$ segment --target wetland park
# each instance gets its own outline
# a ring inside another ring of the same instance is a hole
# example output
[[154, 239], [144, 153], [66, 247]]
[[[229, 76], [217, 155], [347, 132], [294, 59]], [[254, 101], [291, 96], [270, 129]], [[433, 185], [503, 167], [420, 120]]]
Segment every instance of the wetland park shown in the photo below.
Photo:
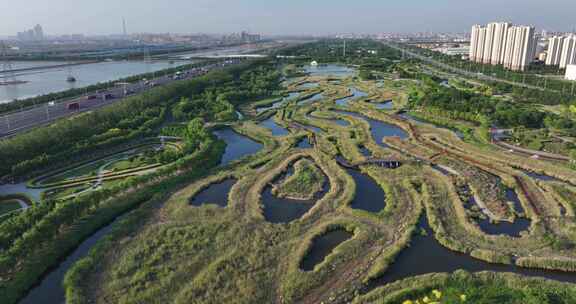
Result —
[[[0, 186], [0, 292], [2, 303], [305, 303], [576, 303], [576, 173], [569, 145], [556, 145], [546, 153], [543, 145], [532, 144], [528, 134], [569, 138], [576, 128], [569, 113], [551, 113], [532, 103], [515, 103], [514, 94], [485, 89], [491, 85], [436, 71], [413, 59], [405, 59], [399, 51], [373, 40], [353, 40], [348, 43], [349, 56], [340, 56], [340, 41], [324, 40], [276, 50], [275, 55], [220, 69], [194, 79], [177, 82], [96, 111], [59, 121], [0, 142], [0, 175], [11, 182]], [[494, 128], [513, 130], [506, 139], [493, 139]]]

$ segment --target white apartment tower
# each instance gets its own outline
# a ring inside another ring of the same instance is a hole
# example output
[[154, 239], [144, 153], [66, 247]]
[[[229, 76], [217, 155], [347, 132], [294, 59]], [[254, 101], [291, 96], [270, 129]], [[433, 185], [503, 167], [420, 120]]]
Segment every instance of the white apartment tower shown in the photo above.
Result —
[[492, 54], [495, 37], [495, 32], [497, 24], [498, 23], [489, 23], [486, 28], [485, 41], [482, 63], [486, 64], [490, 64], [492, 60]]
[[506, 68], [516, 70], [524, 70], [534, 59], [537, 44], [534, 35], [535, 31], [533, 27], [523, 26], [512, 26], [512, 23], [503, 22], [491, 23], [484, 27], [479, 25], [473, 25], [472, 30], [470, 56], [470, 60], [475, 62], [494, 65], [503, 64]]
[[570, 35], [564, 39], [564, 41], [561, 52], [559, 62], [559, 68], [564, 69], [568, 66], [566, 65], [576, 64], [576, 36], [574, 35]]
[[508, 28], [512, 26], [510, 23], [503, 22], [498, 24], [497, 22], [495, 30], [493, 46], [491, 64], [494, 65], [501, 64], [503, 63], [506, 44], [508, 31]]
[[559, 36], [556, 36], [549, 38], [549, 43], [547, 55], [545, 64], [550, 66], [551, 65], [559, 65], [565, 37]]
[[486, 37], [487, 28], [482, 26], [479, 30], [478, 37], [478, 43], [476, 51], [476, 62], [483, 62]]
[[479, 38], [479, 34], [481, 27], [480, 25], [475, 25], [472, 27], [471, 36], [471, 45], [469, 53], [469, 59], [472, 61], [476, 62], [477, 59], [476, 54], [478, 47]]

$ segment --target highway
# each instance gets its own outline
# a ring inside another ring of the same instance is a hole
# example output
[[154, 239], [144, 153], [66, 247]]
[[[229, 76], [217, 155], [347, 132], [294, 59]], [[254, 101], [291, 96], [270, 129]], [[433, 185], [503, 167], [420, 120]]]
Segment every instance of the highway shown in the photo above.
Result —
[[479, 73], [470, 72], [466, 70], [455, 67], [433, 59], [429, 57], [422, 55], [401, 47], [398, 44], [387, 41], [380, 41], [384, 44], [389, 47], [403, 52], [411, 57], [418, 59], [422, 61], [439, 67], [457, 74], [463, 75], [469, 77], [476, 78], [481, 80], [504, 83], [512, 85], [531, 89], [544, 90], [544, 88], [537, 86], [521, 83], [511, 81]]
[[133, 83], [123, 83], [109, 89], [99, 91], [99, 92], [56, 103], [48, 103], [29, 109], [0, 116], [0, 139], [5, 139], [30, 129], [53, 122], [58, 119], [97, 109], [122, 100], [127, 96], [142, 93], [154, 87], [168, 84], [176, 81], [194, 78], [205, 74], [209, 71], [215, 69], [238, 63], [240, 60], [226, 60], [218, 63], [214, 63], [184, 71], [175, 79], [174, 75], [166, 75], [148, 80], [143, 80]]

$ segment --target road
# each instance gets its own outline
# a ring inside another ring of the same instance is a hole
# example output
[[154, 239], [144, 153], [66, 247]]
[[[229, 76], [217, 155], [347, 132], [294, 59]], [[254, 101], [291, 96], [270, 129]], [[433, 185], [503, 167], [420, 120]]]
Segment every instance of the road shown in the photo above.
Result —
[[436, 60], [426, 56], [422, 55], [401, 47], [394, 43], [387, 41], [382, 41], [382, 43], [391, 48], [401, 51], [410, 56], [441, 68], [452, 72], [458, 74], [487, 81], [498, 82], [531, 89], [535, 89], [544, 91], [545, 89], [541, 87], [536, 86], [527, 84], [515, 82], [503, 79], [494, 77], [480, 73], [469, 72], [469, 71], [452, 66]]
[[240, 60], [228, 60], [223, 62], [209, 64], [199, 68], [194, 68], [183, 72], [178, 79], [174, 79], [173, 75], [165, 75], [148, 81], [142, 80], [138, 82], [121, 84], [110, 89], [102, 90], [98, 92], [53, 104], [48, 103], [29, 109], [0, 116], [0, 139], [5, 139], [25, 131], [54, 121], [58, 119], [97, 109], [122, 100], [129, 95], [139, 94], [149, 90], [153, 87], [170, 84], [175, 81], [184, 80], [194, 78], [205, 74], [211, 70], [238, 63]]

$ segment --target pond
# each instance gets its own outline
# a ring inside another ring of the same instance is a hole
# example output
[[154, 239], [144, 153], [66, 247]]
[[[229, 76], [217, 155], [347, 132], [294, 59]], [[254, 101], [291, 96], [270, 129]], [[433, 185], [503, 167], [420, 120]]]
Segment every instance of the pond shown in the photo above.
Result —
[[394, 104], [392, 100], [388, 100], [386, 101], [381, 103], [375, 102], [370, 102], [371, 105], [380, 110], [389, 110], [394, 109]]
[[224, 154], [222, 157], [221, 162], [222, 165], [226, 165], [245, 156], [257, 153], [262, 147], [262, 144], [254, 141], [245, 136], [239, 134], [230, 128], [225, 128], [223, 129], [214, 131], [214, 134], [220, 139], [226, 142], [226, 146]]
[[386, 205], [386, 195], [384, 191], [376, 181], [369, 176], [355, 169], [346, 169], [347, 173], [353, 178], [356, 185], [356, 190], [355, 195], [350, 207], [354, 209], [358, 209], [370, 212], [377, 213], [384, 209]]
[[314, 148], [313, 147], [311, 144], [308, 136], [306, 136], [300, 140], [297, 144], [297, 148], [304, 149]]
[[15, 194], [24, 194], [28, 196], [36, 202], [40, 202], [41, 195], [46, 189], [35, 189], [27, 187], [27, 183], [23, 182], [23, 183], [12, 184], [8, 184], [0, 185], [0, 196], [10, 195]]
[[327, 64], [323, 65], [318, 65], [316, 66], [308, 65], [304, 67], [305, 72], [311, 76], [315, 76], [328, 77], [328, 76], [342, 78], [352, 76], [356, 73], [355, 69], [343, 65], [333, 64]]
[[361, 154], [365, 157], [370, 157], [372, 153], [371, 152], [369, 149], [364, 146], [360, 146], [358, 147]]
[[305, 257], [302, 260], [300, 264], [300, 268], [305, 271], [310, 271], [314, 270], [314, 267], [324, 261], [325, 258], [332, 253], [333, 250], [341, 244], [351, 238], [354, 235], [342, 228], [339, 229], [332, 230], [320, 236], [315, 237], [312, 242], [312, 245]]
[[361, 91], [354, 87], [350, 87], [349, 90], [350, 91], [352, 95], [344, 98], [338, 99], [334, 102], [338, 105], [341, 106], [347, 106], [348, 102], [355, 99], [364, 97], [368, 96], [368, 94], [362, 91]]
[[273, 136], [281, 136], [288, 135], [289, 131], [283, 127], [277, 124], [274, 119], [274, 116], [273, 116], [261, 122], [260, 125], [267, 128], [271, 130]]
[[228, 203], [228, 199], [230, 191], [236, 182], [235, 179], [230, 178], [217, 183], [210, 184], [207, 188], [203, 189], [191, 198], [190, 197], [189, 203], [194, 206], [200, 206], [206, 204], [214, 204], [221, 207], [226, 207]]
[[[262, 195], [263, 212], [266, 220], [272, 223], [288, 223], [300, 218], [305, 214], [315, 205], [317, 201], [324, 197], [329, 190], [329, 182], [326, 182], [323, 187], [322, 191], [316, 193], [312, 199], [308, 200], [301, 200], [276, 197], [272, 192], [272, 186], [266, 186]], [[277, 181], [284, 179], [293, 173], [293, 165], [290, 165], [286, 172], [280, 175], [276, 180]]]

